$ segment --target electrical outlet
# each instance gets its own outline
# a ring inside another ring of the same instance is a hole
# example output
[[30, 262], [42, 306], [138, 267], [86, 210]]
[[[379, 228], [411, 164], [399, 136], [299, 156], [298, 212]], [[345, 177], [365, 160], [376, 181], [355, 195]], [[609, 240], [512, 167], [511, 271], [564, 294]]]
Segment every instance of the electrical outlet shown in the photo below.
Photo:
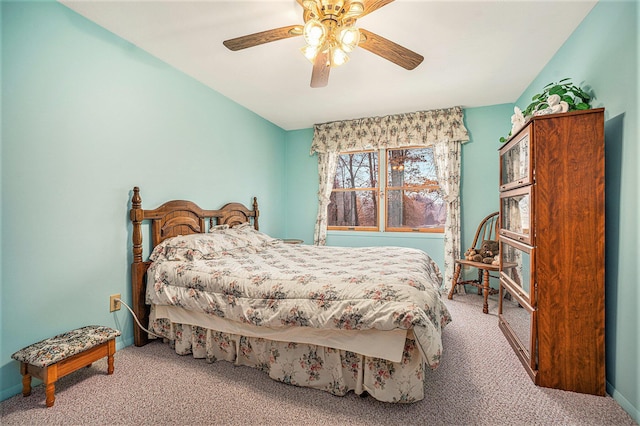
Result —
[[120, 294], [115, 294], [110, 296], [110, 300], [109, 304], [110, 308], [110, 312], [113, 312], [121, 309], [121, 304], [120, 300], [121, 296]]

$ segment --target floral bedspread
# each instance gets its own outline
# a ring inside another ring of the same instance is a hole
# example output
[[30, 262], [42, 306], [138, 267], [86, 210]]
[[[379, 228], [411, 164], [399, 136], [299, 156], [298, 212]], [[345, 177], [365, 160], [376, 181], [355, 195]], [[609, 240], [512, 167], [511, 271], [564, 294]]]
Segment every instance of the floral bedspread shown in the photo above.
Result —
[[173, 305], [244, 323], [275, 328], [297, 326], [331, 329], [363, 330], [373, 328], [381, 330], [412, 329], [425, 361], [433, 369], [439, 364], [442, 349], [441, 330], [451, 319], [440, 295], [441, 274], [436, 264], [422, 250], [394, 247], [350, 248], [285, 244], [249, 228], [217, 230], [210, 233], [171, 238], [157, 246], [151, 256], [152, 264], [148, 271], [147, 304]]

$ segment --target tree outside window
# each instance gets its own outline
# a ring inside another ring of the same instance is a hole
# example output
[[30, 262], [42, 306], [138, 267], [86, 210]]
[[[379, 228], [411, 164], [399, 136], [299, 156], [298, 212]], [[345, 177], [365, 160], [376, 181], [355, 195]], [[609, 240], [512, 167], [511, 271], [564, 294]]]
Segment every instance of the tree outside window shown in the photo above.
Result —
[[446, 205], [442, 197], [437, 179], [432, 148], [387, 149], [386, 212], [386, 231], [414, 231], [443, 232], [446, 214]]
[[328, 229], [343, 229], [378, 230], [379, 226], [378, 216], [379, 178], [378, 151], [366, 151], [353, 153], [341, 154], [339, 158], [328, 210]]
[[[439, 190], [432, 148], [408, 148], [358, 152], [340, 154], [330, 202], [328, 209], [328, 228], [335, 230], [358, 230], [381, 231], [379, 217], [385, 217], [385, 231], [443, 232], [446, 211], [446, 207]], [[385, 159], [384, 177], [380, 180], [379, 156]]]

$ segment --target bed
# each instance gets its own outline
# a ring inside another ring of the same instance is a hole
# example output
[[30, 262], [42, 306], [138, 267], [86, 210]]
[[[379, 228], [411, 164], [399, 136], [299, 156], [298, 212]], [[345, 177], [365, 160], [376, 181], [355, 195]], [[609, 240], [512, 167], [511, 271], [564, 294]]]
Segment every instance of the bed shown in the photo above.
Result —
[[[397, 247], [348, 248], [290, 244], [260, 232], [258, 203], [255, 197], [251, 210], [240, 203], [230, 203], [217, 210], [206, 210], [189, 201], [170, 201], [153, 210], [144, 210], [137, 186], [132, 195], [130, 217], [133, 226], [132, 299], [134, 313], [155, 334], [162, 337], [181, 355], [191, 355], [211, 362], [222, 360], [263, 370], [273, 379], [289, 384], [319, 389], [340, 396], [352, 391], [359, 395], [368, 394], [380, 401], [408, 403], [424, 399], [425, 368], [438, 368], [442, 351], [442, 329], [452, 320], [439, 291], [442, 279], [439, 269], [427, 254], [419, 250]], [[135, 346], [145, 345], [152, 336], [137, 327], [133, 330]], [[143, 260], [143, 231], [150, 234], [149, 259]]]

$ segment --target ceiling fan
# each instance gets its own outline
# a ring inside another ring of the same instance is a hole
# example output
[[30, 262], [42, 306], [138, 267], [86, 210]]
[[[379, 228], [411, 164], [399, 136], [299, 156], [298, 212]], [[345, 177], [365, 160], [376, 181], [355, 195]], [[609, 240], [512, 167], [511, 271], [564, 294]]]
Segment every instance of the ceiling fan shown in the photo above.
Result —
[[300, 50], [313, 64], [311, 87], [325, 87], [328, 83], [330, 69], [343, 64], [349, 59], [348, 54], [359, 46], [408, 70], [412, 70], [424, 60], [423, 56], [374, 33], [355, 26], [356, 20], [394, 1], [395, 0], [296, 0], [303, 8], [304, 25], [294, 25], [278, 28], [230, 39], [222, 42], [228, 49], [235, 51], [274, 41], [302, 35], [307, 45]]

